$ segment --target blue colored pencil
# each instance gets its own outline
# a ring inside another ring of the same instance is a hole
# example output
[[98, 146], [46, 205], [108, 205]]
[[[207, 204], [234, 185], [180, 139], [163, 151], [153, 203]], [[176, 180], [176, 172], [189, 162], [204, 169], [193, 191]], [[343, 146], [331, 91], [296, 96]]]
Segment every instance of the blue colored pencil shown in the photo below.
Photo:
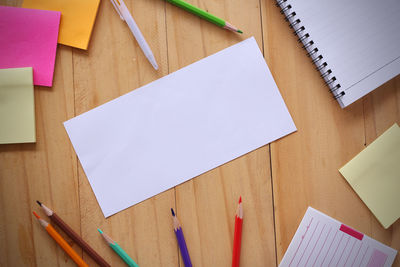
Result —
[[178, 243], [181, 253], [182, 259], [184, 263], [185, 267], [192, 267], [192, 265], [187, 247], [183, 233], [181, 226], [177, 218], [173, 209], [171, 207], [171, 211], [173, 218], [174, 230]]

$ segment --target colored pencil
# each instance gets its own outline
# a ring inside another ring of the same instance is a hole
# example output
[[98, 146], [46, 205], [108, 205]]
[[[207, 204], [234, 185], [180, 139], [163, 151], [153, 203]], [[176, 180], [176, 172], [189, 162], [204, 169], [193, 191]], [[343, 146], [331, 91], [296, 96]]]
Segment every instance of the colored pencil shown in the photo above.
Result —
[[83, 260], [73, 249], [62, 237], [49, 223], [42, 219], [40, 217], [36, 212], [32, 212], [38, 220], [41, 225], [45, 228], [47, 232], [58, 244], [71, 258], [79, 267], [88, 267], [88, 266]]
[[65, 232], [68, 236], [86, 252], [99, 266], [104, 267], [110, 267], [110, 265], [92, 248], [69, 226], [55, 213], [49, 208], [39, 201], [36, 201], [38, 204], [43, 210], [46, 215], [50, 218], [52, 222]]
[[181, 226], [177, 218], [173, 209], [171, 207], [171, 211], [173, 218], [174, 231], [176, 236], [181, 253], [182, 259], [184, 263], [185, 267], [192, 267], [192, 265], [187, 247], [183, 233]]
[[189, 12], [214, 24], [218, 26], [234, 32], [240, 33], [244, 33], [242, 31], [228, 22], [211, 14], [206, 11], [186, 2], [182, 0], [165, 0], [168, 2]]
[[101, 234], [104, 239], [108, 244], [123, 260], [128, 266], [133, 267], [138, 267], [140, 266], [136, 263], [134, 261], [118, 244], [118, 243], [112, 240], [109, 236], [104, 233], [103, 232], [102, 230], [98, 229], [99, 233]]
[[241, 197], [240, 197], [235, 217], [235, 228], [234, 233], [233, 250], [232, 263], [232, 267], [238, 267], [240, 264], [240, 260], [241, 242], [242, 232], [243, 214], [242, 201]]

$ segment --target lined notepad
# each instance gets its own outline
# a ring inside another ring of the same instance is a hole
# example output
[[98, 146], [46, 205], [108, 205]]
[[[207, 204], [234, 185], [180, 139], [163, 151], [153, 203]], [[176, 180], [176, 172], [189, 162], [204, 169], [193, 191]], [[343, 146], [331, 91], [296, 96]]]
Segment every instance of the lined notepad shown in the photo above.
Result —
[[397, 253], [397, 251], [369, 237], [314, 209], [309, 207], [298, 228], [279, 266], [282, 267], [287, 267], [291, 266], [295, 267], [328, 266], [341, 266], [348, 267], [355, 266], [378, 267], [388, 267], [392, 265]]
[[400, 8], [400, 0], [387, 0], [383, 1], [375, 0], [355, 0], [351, 1], [341, 0], [330, 1], [326, 0], [289, 0], [285, 1], [277, 0], [289, 21], [317, 66], [342, 107], [350, 104], [400, 73], [400, 22], [399, 18]]

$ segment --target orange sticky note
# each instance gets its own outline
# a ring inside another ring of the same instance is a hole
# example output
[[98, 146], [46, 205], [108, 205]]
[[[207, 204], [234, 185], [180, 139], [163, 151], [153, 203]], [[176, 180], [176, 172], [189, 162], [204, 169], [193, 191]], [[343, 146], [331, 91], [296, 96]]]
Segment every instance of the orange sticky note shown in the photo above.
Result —
[[60, 29], [58, 43], [82, 49], [86, 50], [88, 46], [90, 38], [100, 1], [101, 0], [24, 0], [22, 7], [29, 8], [46, 10], [61, 11], [61, 16]]

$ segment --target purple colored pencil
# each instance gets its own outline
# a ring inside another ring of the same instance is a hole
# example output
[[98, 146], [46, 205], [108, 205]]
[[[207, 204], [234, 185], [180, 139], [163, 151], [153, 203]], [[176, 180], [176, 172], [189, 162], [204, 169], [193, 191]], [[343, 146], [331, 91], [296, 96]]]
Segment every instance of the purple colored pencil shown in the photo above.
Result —
[[181, 253], [182, 259], [184, 263], [185, 267], [192, 267], [192, 265], [187, 247], [183, 233], [181, 226], [177, 218], [173, 209], [171, 207], [171, 212], [173, 217], [174, 229], [174, 230], [178, 243]]

